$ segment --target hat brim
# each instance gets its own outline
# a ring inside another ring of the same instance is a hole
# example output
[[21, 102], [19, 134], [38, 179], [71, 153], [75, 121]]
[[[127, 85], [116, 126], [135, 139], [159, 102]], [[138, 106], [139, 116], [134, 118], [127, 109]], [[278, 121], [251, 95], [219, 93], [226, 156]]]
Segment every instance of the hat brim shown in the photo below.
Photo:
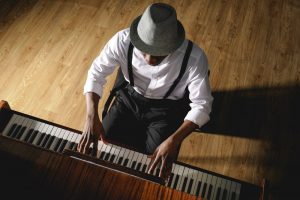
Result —
[[130, 38], [132, 43], [136, 48], [145, 53], [155, 56], [164, 56], [168, 55], [176, 50], [184, 42], [185, 38], [185, 31], [183, 26], [180, 21], [177, 20], [177, 30], [178, 38], [169, 44], [168, 44], [164, 46], [152, 46], [147, 44], [142, 41], [138, 34], [137, 29], [138, 24], [142, 16], [138, 16], [132, 23], [130, 29]]

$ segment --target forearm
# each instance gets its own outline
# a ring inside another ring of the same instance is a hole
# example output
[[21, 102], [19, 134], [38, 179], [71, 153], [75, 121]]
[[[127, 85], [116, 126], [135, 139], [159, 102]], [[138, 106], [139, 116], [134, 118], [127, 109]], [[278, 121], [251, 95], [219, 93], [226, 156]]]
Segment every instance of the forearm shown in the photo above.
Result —
[[188, 120], [185, 120], [182, 124], [170, 137], [170, 138], [178, 147], [181, 144], [184, 139], [198, 127], [198, 125]]
[[92, 118], [97, 115], [98, 115], [98, 106], [100, 97], [96, 93], [90, 92], [89, 92], [85, 94], [86, 102], [86, 107], [87, 111], [86, 116], [88, 118]]

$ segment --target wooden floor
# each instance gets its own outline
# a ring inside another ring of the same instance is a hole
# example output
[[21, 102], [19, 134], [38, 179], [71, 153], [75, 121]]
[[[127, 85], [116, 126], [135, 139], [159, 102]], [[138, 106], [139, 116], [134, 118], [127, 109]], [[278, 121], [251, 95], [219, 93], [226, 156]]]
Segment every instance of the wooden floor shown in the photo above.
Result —
[[[270, 199], [290, 199], [291, 194], [297, 192], [295, 185], [289, 182], [299, 175], [300, 135], [299, 123], [300, 103], [300, 0], [292, 0], [170, 0], [166, 2], [177, 8], [178, 16], [185, 28], [187, 37], [201, 46], [207, 54], [211, 70], [210, 80], [214, 98], [211, 120], [200, 132], [195, 132], [187, 138], [182, 145], [179, 159], [183, 161], [203, 168], [257, 184], [264, 178], [270, 181]], [[85, 100], [83, 94], [83, 87], [89, 67], [108, 39], [117, 31], [130, 26], [131, 21], [144, 10], [151, 1], [130, 0], [0, 0], [0, 99], [8, 101], [13, 109], [22, 112], [76, 129], [82, 130], [85, 117]], [[103, 99], [105, 100], [115, 77], [111, 75]], [[101, 100], [100, 113], [104, 101]]]

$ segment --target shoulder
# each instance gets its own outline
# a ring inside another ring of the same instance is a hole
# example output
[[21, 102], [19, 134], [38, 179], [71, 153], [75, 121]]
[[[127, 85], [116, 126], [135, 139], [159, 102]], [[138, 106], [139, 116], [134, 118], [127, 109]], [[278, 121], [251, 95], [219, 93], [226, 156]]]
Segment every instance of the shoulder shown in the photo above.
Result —
[[127, 51], [130, 41], [129, 32], [129, 28], [127, 28], [119, 31], [113, 35], [111, 39], [107, 42], [106, 47], [107, 51], [105, 52], [115, 55], [116, 58], [120, 58], [124, 57]]

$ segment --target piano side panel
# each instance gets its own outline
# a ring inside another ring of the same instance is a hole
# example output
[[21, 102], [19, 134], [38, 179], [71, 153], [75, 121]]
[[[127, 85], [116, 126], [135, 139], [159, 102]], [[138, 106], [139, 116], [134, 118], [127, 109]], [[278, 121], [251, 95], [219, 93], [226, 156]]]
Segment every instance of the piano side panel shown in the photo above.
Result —
[[11, 139], [6, 137], [0, 136], [0, 158], [1, 162], [0, 169], [0, 187], [2, 191], [2, 195], [7, 195], [12, 199], [43, 199], [126, 199], [130, 200], [141, 199], [173, 199], [196, 199], [196, 197], [141, 179], [131, 176], [127, 174], [108, 169], [91, 163], [84, 162], [80, 160], [69, 157], [62, 154], [58, 154]]

